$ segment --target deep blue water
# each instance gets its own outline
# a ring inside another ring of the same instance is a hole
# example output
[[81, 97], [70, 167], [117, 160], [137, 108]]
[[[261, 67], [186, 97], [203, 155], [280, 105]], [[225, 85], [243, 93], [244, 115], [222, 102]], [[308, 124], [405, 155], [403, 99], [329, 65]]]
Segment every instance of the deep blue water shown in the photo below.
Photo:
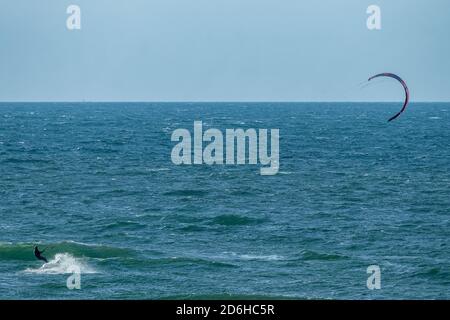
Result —
[[[450, 298], [450, 147], [450, 103], [413, 103], [399, 119], [387, 124], [387, 119], [398, 111], [400, 104], [322, 103], [134, 103], [101, 104], [43, 103], [39, 104], [1, 103], [0, 109], [0, 299], [152, 298], [352, 298], [359, 299]], [[176, 166], [170, 161], [172, 131], [180, 127], [192, 130], [194, 120], [202, 120], [205, 128], [280, 128], [280, 172], [274, 176], [261, 176], [256, 165], [232, 166]], [[368, 290], [366, 268], [374, 263], [382, 269], [381, 290]], [[81, 290], [67, 290], [65, 273], [73, 264], [81, 268]], [[39, 243], [50, 263], [45, 265], [33, 257], [33, 243]]]

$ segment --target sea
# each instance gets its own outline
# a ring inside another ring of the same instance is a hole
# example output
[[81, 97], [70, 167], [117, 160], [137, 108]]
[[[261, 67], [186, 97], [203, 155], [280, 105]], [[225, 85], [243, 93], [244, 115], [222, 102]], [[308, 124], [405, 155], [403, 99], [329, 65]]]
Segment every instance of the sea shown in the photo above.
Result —
[[[450, 103], [411, 103], [400, 117], [390, 123], [386, 121], [401, 108], [401, 103], [298, 103], [256, 102], [90, 103], [0, 103], [0, 299], [450, 299]], [[171, 159], [173, 130], [184, 128], [192, 132], [194, 121], [202, 121], [204, 129], [279, 129], [279, 172], [275, 175], [261, 175], [259, 164], [229, 165], [175, 165]], [[42, 250], [49, 263], [35, 259], [33, 251], [35, 244]], [[379, 281], [379, 288], [368, 285], [374, 275]], [[74, 280], [79, 280], [79, 288], [67, 286]], [[370, 265], [380, 269], [378, 273], [371, 272]]]

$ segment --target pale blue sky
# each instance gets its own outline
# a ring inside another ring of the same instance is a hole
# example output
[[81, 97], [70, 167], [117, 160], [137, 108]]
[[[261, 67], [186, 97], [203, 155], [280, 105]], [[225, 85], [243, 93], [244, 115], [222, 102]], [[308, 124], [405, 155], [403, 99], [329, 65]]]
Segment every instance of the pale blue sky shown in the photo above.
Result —
[[[410, 86], [412, 101], [450, 101], [450, 0], [386, 0], [380, 1], [348, 0], [118, 0], [0, 0], [0, 101], [293, 101], [360, 101], [403, 100], [402, 88], [393, 80], [382, 81], [362, 90], [357, 85], [373, 74], [381, 72], [394, 72], [403, 77]], [[382, 31], [369, 31], [366, 27], [366, 8], [372, 4], [380, 5], [382, 12]], [[80, 5], [82, 12], [82, 29], [77, 31], [66, 30], [66, 7], [71, 4]]]

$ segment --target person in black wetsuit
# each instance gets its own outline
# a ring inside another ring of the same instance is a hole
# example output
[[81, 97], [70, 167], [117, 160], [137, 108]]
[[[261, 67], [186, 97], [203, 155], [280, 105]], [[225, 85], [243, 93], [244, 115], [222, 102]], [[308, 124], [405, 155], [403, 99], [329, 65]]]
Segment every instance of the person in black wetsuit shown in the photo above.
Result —
[[34, 255], [35, 255], [37, 259], [45, 261], [47, 263], [48, 263], [47, 259], [43, 256], [41, 255], [45, 250], [45, 249], [41, 251], [40, 252], [37, 246], [35, 246], [34, 249]]

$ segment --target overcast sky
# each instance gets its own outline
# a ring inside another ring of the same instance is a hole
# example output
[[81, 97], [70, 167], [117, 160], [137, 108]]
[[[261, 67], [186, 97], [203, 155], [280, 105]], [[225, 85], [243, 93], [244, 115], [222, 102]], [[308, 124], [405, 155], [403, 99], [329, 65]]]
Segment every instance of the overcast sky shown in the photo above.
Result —
[[[402, 87], [394, 80], [386, 79], [361, 90], [357, 85], [372, 75], [381, 72], [393, 72], [399, 74], [408, 83], [413, 101], [450, 101], [450, 0], [386, 0], [382, 1], [348, 0], [301, 1], [297, 0], [42, 0], [0, 0], [0, 101], [291, 101], [395, 101], [403, 99]], [[372, 3], [381, 7], [382, 30], [371, 31], [366, 28], [367, 8]], [[66, 27], [66, 9], [72, 3], [81, 7], [81, 30], [69, 31]]]

